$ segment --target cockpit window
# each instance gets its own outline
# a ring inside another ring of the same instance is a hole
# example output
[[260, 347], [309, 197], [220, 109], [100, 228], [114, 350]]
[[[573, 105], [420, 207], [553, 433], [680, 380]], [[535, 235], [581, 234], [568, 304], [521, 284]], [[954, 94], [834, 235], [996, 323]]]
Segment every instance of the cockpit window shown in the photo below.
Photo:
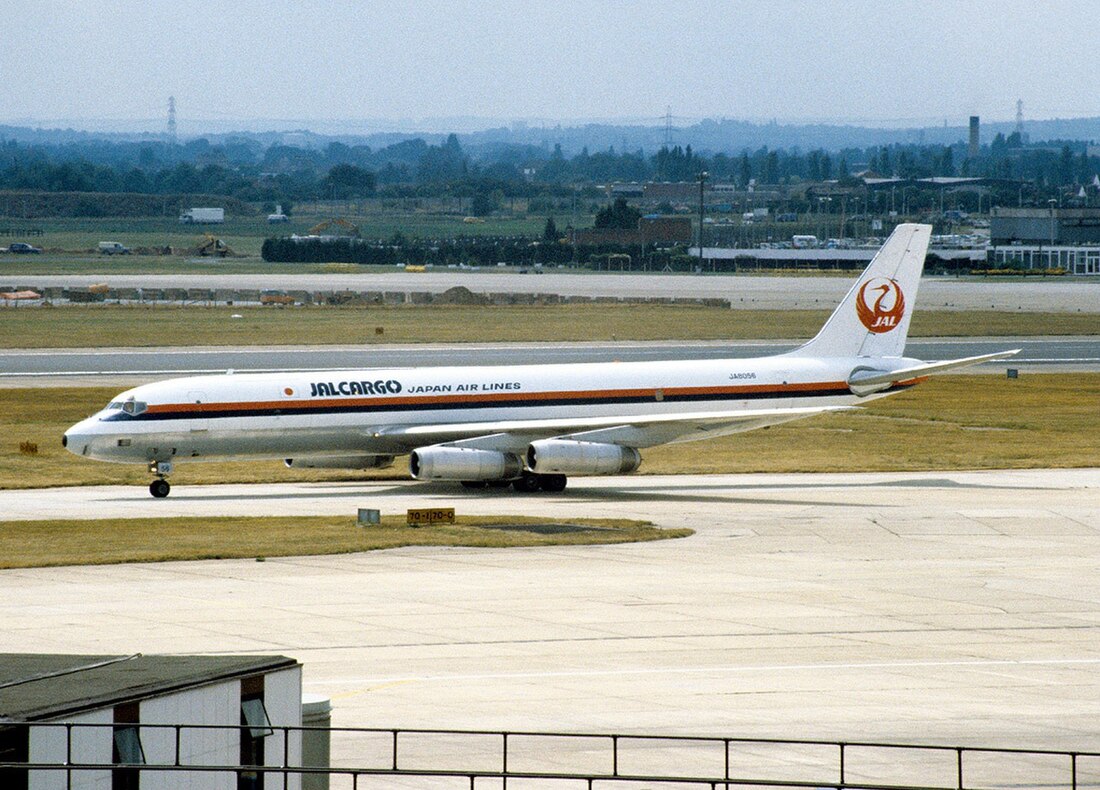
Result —
[[147, 408], [147, 403], [129, 400], [122, 404], [122, 409], [126, 414], [133, 415], [137, 415], [143, 413]]
[[123, 403], [119, 401], [120, 402], [110, 402], [106, 408], [107, 411], [121, 410], [123, 406]]

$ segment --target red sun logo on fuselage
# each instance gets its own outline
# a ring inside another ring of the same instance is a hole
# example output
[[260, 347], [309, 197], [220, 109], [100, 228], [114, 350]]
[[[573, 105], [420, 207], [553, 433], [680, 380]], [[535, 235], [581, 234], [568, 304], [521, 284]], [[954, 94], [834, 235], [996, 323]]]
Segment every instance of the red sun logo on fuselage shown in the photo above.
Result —
[[899, 325], [904, 315], [905, 307], [904, 296], [897, 282], [893, 279], [881, 278], [873, 278], [862, 285], [857, 293], [856, 308], [857, 314], [862, 324], [872, 333], [881, 334], [891, 331]]

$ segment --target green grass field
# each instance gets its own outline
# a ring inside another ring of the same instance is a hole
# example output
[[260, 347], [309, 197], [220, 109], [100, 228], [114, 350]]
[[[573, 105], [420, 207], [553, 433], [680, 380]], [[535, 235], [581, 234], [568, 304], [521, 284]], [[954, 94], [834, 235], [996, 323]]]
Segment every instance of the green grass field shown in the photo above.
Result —
[[[340, 216], [359, 226], [361, 237], [389, 239], [397, 232], [409, 238], [439, 238], [486, 235], [540, 235], [547, 216], [520, 214], [486, 218], [483, 222], [467, 223], [460, 213], [354, 205], [314, 206], [298, 212], [285, 224], [269, 225], [264, 216], [248, 217], [228, 216], [224, 225], [181, 225], [174, 213], [161, 217], [119, 218], [50, 218], [34, 219], [0, 218], [0, 227], [42, 228], [44, 236], [0, 240], [0, 248], [12, 240], [28, 241], [43, 249], [45, 254], [32, 256], [0, 255], [0, 275], [27, 276], [36, 274], [155, 273], [314, 273], [324, 270], [321, 266], [294, 264], [267, 264], [260, 259], [261, 246], [266, 237], [308, 233], [315, 224]], [[197, 258], [189, 251], [202, 241], [207, 232], [227, 242], [235, 257], [212, 260]], [[174, 255], [100, 256], [96, 251], [99, 241], [117, 241], [132, 249], [172, 247]], [[582, 225], [591, 225], [592, 216], [585, 215]], [[356, 271], [370, 272], [372, 267], [355, 267]]]
[[[456, 306], [331, 307], [276, 308], [145, 306], [104, 305], [0, 309], [0, 347], [13, 348], [203, 346], [299, 345], [466, 342], [527, 342], [636, 340], [640, 341], [685, 340], [797, 339], [813, 337], [828, 315], [828, 311], [796, 311], [734, 310], [683, 305], [584, 304], [572, 305], [476, 307]], [[1100, 333], [1100, 321], [1092, 314], [923, 311], [913, 316], [912, 336], [968, 336], [1079, 335]]]
[[[60, 253], [90, 255], [93, 260], [104, 259], [104, 263], [112, 266], [141, 263], [147, 269], [159, 262], [169, 265], [177, 256], [130, 256], [114, 257], [98, 256], [95, 251], [99, 241], [118, 241], [130, 248], [167, 246], [184, 249], [197, 245], [207, 231], [223, 239], [236, 252], [258, 258], [264, 238], [283, 232], [271, 228], [263, 218], [231, 218], [223, 225], [181, 225], [176, 216], [159, 218], [98, 218], [94, 219], [54, 218], [0, 221], [3, 226], [41, 228], [45, 235], [26, 239], [46, 252], [41, 256], [33, 256], [40, 267], [43, 263], [56, 264]], [[31, 256], [11, 256], [4, 259], [4, 264], [32, 265]], [[309, 226], [299, 221], [289, 230], [286, 225], [278, 226], [287, 232], [303, 233]]]
[[604, 519], [573, 519], [568, 524], [586, 528], [573, 531], [538, 531], [537, 527], [547, 521], [529, 516], [458, 516], [456, 524], [414, 528], [406, 526], [404, 516], [383, 516], [381, 525], [358, 528], [350, 517], [190, 518], [29, 521], [0, 521], [0, 569], [137, 562], [340, 554], [410, 546], [456, 546], [502, 548], [527, 546], [608, 544], [677, 538], [693, 534], [690, 529], [660, 529], [646, 522]]
[[[15, 239], [29, 241], [46, 252], [40, 256], [12, 256], [2, 258], [4, 267], [16, 273], [65, 273], [65, 267], [82, 267], [96, 262], [115, 271], [153, 271], [179, 266], [189, 257], [186, 252], [171, 256], [128, 256], [103, 259], [95, 251], [99, 241], [117, 241], [132, 249], [170, 246], [181, 251], [193, 247], [209, 232], [224, 240], [235, 253], [245, 256], [247, 260], [228, 259], [221, 270], [241, 262], [258, 263], [263, 240], [267, 237], [309, 233], [310, 228], [325, 220], [342, 217], [359, 226], [361, 237], [389, 239], [398, 232], [409, 238], [446, 238], [461, 235], [537, 236], [543, 232], [546, 215], [524, 215], [490, 217], [481, 222], [467, 223], [462, 215], [455, 213], [392, 209], [351, 205], [332, 207], [331, 212], [318, 207], [295, 213], [288, 223], [269, 225], [264, 215], [253, 217], [228, 216], [225, 223], [217, 225], [181, 225], [175, 212], [163, 217], [0, 219], [0, 227], [41, 228], [44, 236]], [[591, 226], [592, 216], [585, 215], [581, 226]], [[559, 216], [559, 225], [564, 228], [566, 221]]]
[[[856, 412], [823, 416], [762, 430], [705, 441], [652, 448], [643, 452], [642, 474], [845, 471], [881, 471], [1100, 466], [1100, 374], [1026, 374], [1015, 380], [988, 375], [952, 375], [935, 378], [909, 391], [874, 403]], [[0, 389], [0, 489], [109, 484], [147, 485], [150, 478], [143, 466], [108, 464], [77, 458], [60, 447], [62, 431], [102, 407], [118, 392], [112, 388], [54, 388], [46, 389]], [[408, 477], [403, 458], [393, 469], [375, 472], [286, 469], [281, 462], [179, 464], [172, 478], [174, 484], [378, 479]], [[28, 455], [19, 451], [22, 443], [37, 445], [37, 453]]]

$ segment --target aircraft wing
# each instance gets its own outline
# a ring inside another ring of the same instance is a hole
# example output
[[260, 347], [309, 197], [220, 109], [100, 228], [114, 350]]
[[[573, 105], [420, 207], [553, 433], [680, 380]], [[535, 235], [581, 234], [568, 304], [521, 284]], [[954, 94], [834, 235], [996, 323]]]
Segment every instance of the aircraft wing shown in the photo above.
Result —
[[371, 435], [412, 447], [441, 443], [483, 449], [520, 451], [534, 439], [556, 438], [609, 443], [642, 448], [664, 443], [746, 431], [824, 413], [851, 410], [848, 405], [752, 410], [736, 410], [626, 416], [602, 416], [417, 425], [392, 427]]
[[1019, 349], [952, 360], [933, 362], [892, 371], [862, 370], [854, 372], [848, 379], [850, 386], [869, 387], [877, 385], [888, 385], [896, 382], [907, 381], [925, 376], [968, 367], [985, 362], [1009, 358], [1019, 353]]

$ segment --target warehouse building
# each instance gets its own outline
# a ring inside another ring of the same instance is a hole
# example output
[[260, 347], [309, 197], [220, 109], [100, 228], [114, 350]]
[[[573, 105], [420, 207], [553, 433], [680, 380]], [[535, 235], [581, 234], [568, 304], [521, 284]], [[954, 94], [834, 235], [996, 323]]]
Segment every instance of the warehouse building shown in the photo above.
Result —
[[[107, 769], [0, 769], [0, 786], [7, 790], [52, 790], [56, 788], [108, 788], [112, 790], [213, 788], [217, 790], [260, 790], [284, 787], [283, 775], [243, 769], [213, 772], [142, 772], [140, 765], [277, 766], [301, 764], [301, 730], [277, 730], [281, 727], [298, 727], [302, 724], [301, 664], [284, 656], [129, 656], [0, 654], [0, 763], [108, 765]], [[290, 774], [286, 787], [299, 790], [301, 777]]]

